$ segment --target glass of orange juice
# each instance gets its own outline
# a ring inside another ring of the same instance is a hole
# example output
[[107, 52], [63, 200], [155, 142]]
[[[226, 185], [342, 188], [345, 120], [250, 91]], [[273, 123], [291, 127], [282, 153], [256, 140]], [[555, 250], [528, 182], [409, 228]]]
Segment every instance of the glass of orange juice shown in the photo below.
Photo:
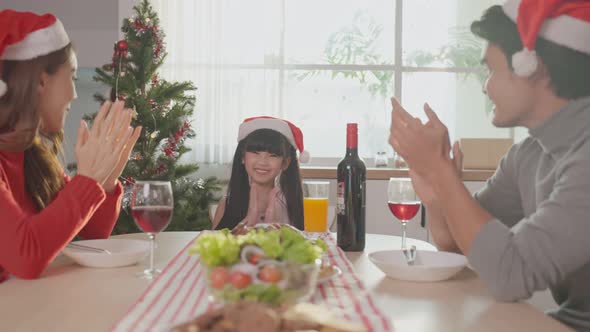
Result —
[[304, 207], [304, 228], [306, 232], [327, 232], [328, 214], [328, 205], [329, 189], [330, 183], [327, 181], [303, 181]]

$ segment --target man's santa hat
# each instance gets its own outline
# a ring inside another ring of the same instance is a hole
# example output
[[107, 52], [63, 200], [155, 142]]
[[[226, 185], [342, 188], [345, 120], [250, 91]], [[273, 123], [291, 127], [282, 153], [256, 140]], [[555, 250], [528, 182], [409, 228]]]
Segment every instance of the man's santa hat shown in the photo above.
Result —
[[541, 37], [554, 43], [590, 55], [590, 1], [586, 0], [508, 0], [503, 7], [505, 14], [515, 21], [523, 44], [524, 49], [514, 54], [512, 60], [514, 71], [518, 76], [527, 77], [531, 75], [537, 70], [538, 64], [535, 48], [537, 38]]
[[238, 133], [238, 142], [244, 139], [251, 133], [259, 129], [270, 129], [278, 132], [285, 136], [294, 148], [300, 152], [299, 157], [299, 162], [306, 163], [309, 161], [310, 157], [309, 153], [304, 149], [303, 136], [302, 131], [296, 126], [289, 121], [267, 116], [262, 116], [258, 117], [246, 118], [243, 123], [240, 125]]
[[[1, 75], [1, 66], [3, 60], [28, 60], [54, 52], [63, 48], [71, 42], [61, 22], [54, 16], [50, 14], [39, 15], [31, 12], [19, 12], [12, 10], [4, 10], [0, 12], [0, 75]], [[0, 98], [4, 95], [8, 88], [5, 82], [0, 78]]]

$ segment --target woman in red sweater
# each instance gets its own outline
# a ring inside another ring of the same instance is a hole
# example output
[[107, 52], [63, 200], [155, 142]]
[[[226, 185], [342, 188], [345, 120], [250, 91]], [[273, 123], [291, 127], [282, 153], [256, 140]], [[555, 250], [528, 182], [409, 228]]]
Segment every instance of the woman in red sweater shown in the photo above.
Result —
[[134, 144], [139, 136], [141, 128], [131, 129], [131, 111], [124, 109], [123, 102], [105, 103], [98, 113], [91, 130], [82, 120], [78, 134], [75, 151], [79, 174], [70, 179], [66, 176], [58, 158], [65, 117], [76, 94], [74, 84], [77, 62], [68, 37], [60, 21], [50, 14], [42, 15], [5, 10], [0, 12], [0, 282], [12, 275], [22, 278], [36, 278], [63, 248], [77, 235], [86, 238], [105, 238], [109, 236], [119, 213], [122, 190], [118, 180]]

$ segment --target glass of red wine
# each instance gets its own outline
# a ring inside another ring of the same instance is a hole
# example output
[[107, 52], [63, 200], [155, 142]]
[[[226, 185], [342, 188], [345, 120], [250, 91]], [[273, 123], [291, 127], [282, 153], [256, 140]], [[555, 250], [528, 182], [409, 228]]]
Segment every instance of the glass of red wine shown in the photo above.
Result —
[[170, 181], [137, 181], [133, 187], [131, 203], [131, 212], [136, 224], [141, 230], [147, 234], [150, 240], [150, 263], [149, 268], [140, 273], [139, 277], [146, 279], [152, 279], [162, 271], [154, 268], [154, 254], [155, 238], [156, 234], [164, 230], [170, 222], [173, 214], [173, 195]]
[[388, 206], [393, 215], [402, 223], [402, 249], [406, 249], [406, 224], [416, 215], [420, 208], [421, 203], [415, 192], [410, 178], [390, 178], [388, 186]]

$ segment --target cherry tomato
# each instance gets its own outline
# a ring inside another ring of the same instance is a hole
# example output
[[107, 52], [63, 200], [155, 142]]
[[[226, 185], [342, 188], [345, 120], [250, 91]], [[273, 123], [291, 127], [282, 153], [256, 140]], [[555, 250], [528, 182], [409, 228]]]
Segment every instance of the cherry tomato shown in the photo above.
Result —
[[259, 276], [260, 280], [271, 283], [275, 283], [279, 282], [282, 278], [282, 274], [280, 270], [276, 267], [271, 265], [267, 265], [262, 268], [262, 269], [259, 274]]
[[256, 265], [261, 258], [264, 256], [256, 254], [253, 254], [249, 256], [249, 262], [255, 265]]
[[225, 284], [229, 281], [229, 274], [228, 270], [224, 267], [216, 267], [212, 272], [210, 277], [211, 281], [211, 284], [214, 288], [219, 289], [223, 288]]
[[231, 281], [231, 282], [235, 288], [240, 289], [244, 288], [250, 285], [252, 281], [252, 278], [248, 274], [241, 272], [233, 272], [230, 277]]

